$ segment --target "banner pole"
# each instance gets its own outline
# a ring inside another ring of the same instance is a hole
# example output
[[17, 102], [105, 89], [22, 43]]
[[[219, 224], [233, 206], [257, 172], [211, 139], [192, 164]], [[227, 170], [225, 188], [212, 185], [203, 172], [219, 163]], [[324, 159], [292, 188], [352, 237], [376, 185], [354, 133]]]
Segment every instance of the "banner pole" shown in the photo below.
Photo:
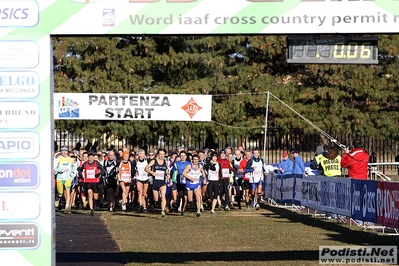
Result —
[[268, 118], [268, 114], [269, 98], [270, 93], [268, 90], [267, 94], [267, 98], [265, 114], [265, 120], [264, 135], [264, 139], [263, 156], [266, 163], [266, 146], [267, 134]]

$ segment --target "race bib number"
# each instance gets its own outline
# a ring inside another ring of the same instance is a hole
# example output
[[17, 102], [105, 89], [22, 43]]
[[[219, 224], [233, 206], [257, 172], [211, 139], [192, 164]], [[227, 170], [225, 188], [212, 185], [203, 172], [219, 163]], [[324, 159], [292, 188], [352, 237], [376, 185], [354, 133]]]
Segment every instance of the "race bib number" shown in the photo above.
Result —
[[164, 171], [160, 171], [158, 170], [154, 173], [156, 173], [155, 178], [157, 180], [164, 180], [165, 175]]
[[211, 181], [217, 181], [218, 179], [218, 175], [217, 171], [209, 171], [208, 179]]
[[148, 179], [148, 174], [145, 172], [141, 172], [139, 175], [139, 177], [141, 180]]
[[230, 173], [229, 169], [224, 168], [223, 170], [222, 168], [222, 174], [223, 178], [230, 178]]
[[93, 179], [97, 178], [95, 176], [95, 170], [86, 170], [86, 178], [89, 179]]
[[132, 182], [131, 181], [131, 175], [128, 173], [122, 173], [121, 176], [121, 181], [128, 183]]
[[198, 184], [199, 182], [199, 177], [200, 173], [198, 172], [194, 172], [196, 173], [191, 173], [191, 177], [195, 180], [189, 182], [192, 184]]

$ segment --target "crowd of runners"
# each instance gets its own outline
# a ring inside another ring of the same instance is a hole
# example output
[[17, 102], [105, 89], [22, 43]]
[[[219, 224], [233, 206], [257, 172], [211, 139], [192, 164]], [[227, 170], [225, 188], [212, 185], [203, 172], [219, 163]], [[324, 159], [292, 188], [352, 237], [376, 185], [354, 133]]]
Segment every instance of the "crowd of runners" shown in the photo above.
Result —
[[93, 216], [95, 209], [104, 208], [111, 212], [117, 211], [160, 212], [162, 217], [172, 211], [184, 215], [186, 210], [193, 210], [198, 218], [205, 209], [214, 215], [216, 210], [228, 211], [233, 208], [250, 210], [252, 208], [258, 210], [263, 194], [262, 186], [266, 175], [273, 170], [260, 156], [260, 149], [244, 150], [241, 146], [233, 151], [228, 146], [219, 151], [211, 149], [202, 149], [198, 150], [178, 148], [168, 152], [163, 148], [146, 153], [142, 148], [136, 152], [127, 149], [102, 151], [87, 151], [83, 149], [70, 151], [64, 146], [54, 155], [54, 170], [56, 186], [56, 198], [55, 207], [67, 213], [71, 213], [71, 208], [82, 209], [88, 209]]

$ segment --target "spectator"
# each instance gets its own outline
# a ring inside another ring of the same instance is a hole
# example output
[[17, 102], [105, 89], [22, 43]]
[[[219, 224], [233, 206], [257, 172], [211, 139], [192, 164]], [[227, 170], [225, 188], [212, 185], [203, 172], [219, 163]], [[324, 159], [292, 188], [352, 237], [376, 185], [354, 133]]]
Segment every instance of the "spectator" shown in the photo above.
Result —
[[285, 175], [292, 174], [293, 168], [293, 163], [288, 157], [288, 153], [283, 153], [283, 158], [278, 165], [278, 170], [279, 170], [278, 174], [283, 175]]
[[322, 167], [324, 175], [329, 177], [340, 176], [341, 176], [341, 157], [333, 146], [331, 146], [327, 148], [327, 152], [324, 154], [322, 156], [319, 160], [320, 166]]
[[312, 160], [310, 164], [310, 168], [313, 170], [317, 170], [318, 171], [318, 175], [324, 175], [324, 170], [320, 163], [322, 159], [323, 157], [324, 159], [325, 152], [323, 146], [318, 146], [316, 149], [315, 156]]
[[291, 154], [293, 154], [294, 158], [293, 174], [304, 175], [305, 173], [305, 168], [304, 163], [302, 159], [299, 154], [299, 151], [297, 150], [293, 150], [292, 149]]
[[365, 180], [367, 180], [368, 174], [368, 166], [369, 156], [366, 150], [363, 149], [360, 139], [355, 139], [353, 142], [353, 149], [346, 148], [345, 153], [342, 158], [341, 162], [341, 166], [348, 169], [348, 174], [350, 178]]

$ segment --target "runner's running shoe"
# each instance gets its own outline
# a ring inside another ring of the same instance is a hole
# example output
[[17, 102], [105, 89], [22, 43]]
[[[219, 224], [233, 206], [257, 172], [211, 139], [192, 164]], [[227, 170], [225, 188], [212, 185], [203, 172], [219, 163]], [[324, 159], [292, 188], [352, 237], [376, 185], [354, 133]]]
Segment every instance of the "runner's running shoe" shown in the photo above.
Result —
[[94, 215], [94, 211], [93, 208], [90, 212], [90, 215], [93, 216]]
[[166, 213], [165, 215], [165, 211], [161, 211], [161, 217], [165, 217]]
[[201, 216], [201, 212], [198, 210], [196, 214], [197, 217], [200, 217]]

